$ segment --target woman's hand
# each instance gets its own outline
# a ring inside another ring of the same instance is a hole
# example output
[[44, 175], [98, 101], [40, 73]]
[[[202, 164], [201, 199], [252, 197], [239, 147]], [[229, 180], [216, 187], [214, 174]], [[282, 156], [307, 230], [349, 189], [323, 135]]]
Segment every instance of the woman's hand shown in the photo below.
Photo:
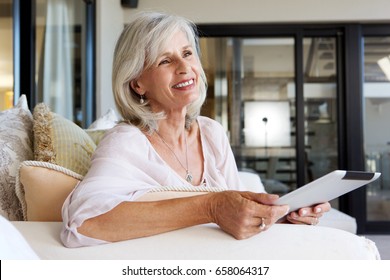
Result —
[[224, 191], [226, 192], [214, 193], [211, 197], [211, 202], [210, 206], [211, 220], [220, 226], [221, 229], [230, 234], [237, 239], [246, 239], [267, 229], [275, 223], [288, 212], [288, 205], [276, 206], [272, 206], [273, 202], [279, 197], [276, 195], [272, 195], [264, 193], [241, 192], [233, 191]]
[[294, 224], [303, 224], [314, 225], [318, 224], [320, 216], [321, 218], [323, 214], [323, 213], [328, 212], [331, 208], [330, 204], [327, 202], [315, 206], [313, 207], [308, 207], [302, 208], [297, 211], [292, 212], [287, 215], [287, 221]]

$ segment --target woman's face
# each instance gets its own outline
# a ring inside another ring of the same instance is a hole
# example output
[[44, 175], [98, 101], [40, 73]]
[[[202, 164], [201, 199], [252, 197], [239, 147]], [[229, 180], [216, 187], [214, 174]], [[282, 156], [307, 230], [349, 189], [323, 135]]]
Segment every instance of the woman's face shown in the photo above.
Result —
[[199, 97], [199, 92], [200, 72], [201, 66], [197, 57], [184, 32], [177, 31], [158, 57], [157, 61], [153, 64], [151, 68], [146, 70], [137, 81], [132, 83], [133, 88], [140, 94], [144, 94], [154, 112], [165, 111], [166, 113], [178, 111], [182, 111], [188, 105], [194, 101]]

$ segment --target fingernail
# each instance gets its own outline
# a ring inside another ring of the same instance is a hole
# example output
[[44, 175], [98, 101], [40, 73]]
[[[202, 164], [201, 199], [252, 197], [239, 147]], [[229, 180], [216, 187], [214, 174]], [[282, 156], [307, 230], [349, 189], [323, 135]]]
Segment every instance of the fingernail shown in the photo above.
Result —
[[319, 213], [323, 210], [320, 208], [316, 208], [315, 211], [315, 213]]
[[298, 216], [297, 217], [296, 213], [292, 212], [294, 213], [291, 213], [291, 218], [296, 219]]
[[307, 210], [303, 209], [301, 212], [301, 215], [304, 216], [307, 214]]

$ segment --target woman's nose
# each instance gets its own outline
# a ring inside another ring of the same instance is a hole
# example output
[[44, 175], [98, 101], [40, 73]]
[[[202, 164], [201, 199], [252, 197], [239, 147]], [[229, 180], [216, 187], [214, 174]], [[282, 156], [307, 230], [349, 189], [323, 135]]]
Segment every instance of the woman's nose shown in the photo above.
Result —
[[190, 69], [190, 65], [185, 60], [181, 60], [178, 62], [177, 69], [177, 73], [180, 74], [185, 74], [189, 73]]

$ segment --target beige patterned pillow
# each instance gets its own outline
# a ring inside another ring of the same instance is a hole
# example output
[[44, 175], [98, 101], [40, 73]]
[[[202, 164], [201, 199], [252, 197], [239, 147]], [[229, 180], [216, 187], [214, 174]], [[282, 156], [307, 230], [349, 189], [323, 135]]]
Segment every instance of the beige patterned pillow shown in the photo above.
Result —
[[50, 111], [47, 105], [40, 103], [34, 109], [33, 115], [34, 123], [33, 127], [34, 135], [34, 160], [48, 162], [64, 167], [84, 176], [87, 172], [89, 168], [92, 154], [96, 148], [95, 144], [85, 131], [74, 123], [55, 113]]
[[93, 141], [96, 145], [97, 146], [103, 138], [106, 135], [104, 134], [108, 131], [106, 129], [98, 130], [92, 130], [86, 129], [85, 131]]
[[28, 108], [26, 97], [22, 95], [19, 100], [17, 105], [13, 108], [2, 112], [0, 112], [0, 215], [1, 215], [10, 220], [22, 220], [22, 213], [18, 198], [15, 193], [15, 181], [20, 163], [24, 161], [33, 159], [32, 144], [32, 130], [33, 122], [31, 114]]

